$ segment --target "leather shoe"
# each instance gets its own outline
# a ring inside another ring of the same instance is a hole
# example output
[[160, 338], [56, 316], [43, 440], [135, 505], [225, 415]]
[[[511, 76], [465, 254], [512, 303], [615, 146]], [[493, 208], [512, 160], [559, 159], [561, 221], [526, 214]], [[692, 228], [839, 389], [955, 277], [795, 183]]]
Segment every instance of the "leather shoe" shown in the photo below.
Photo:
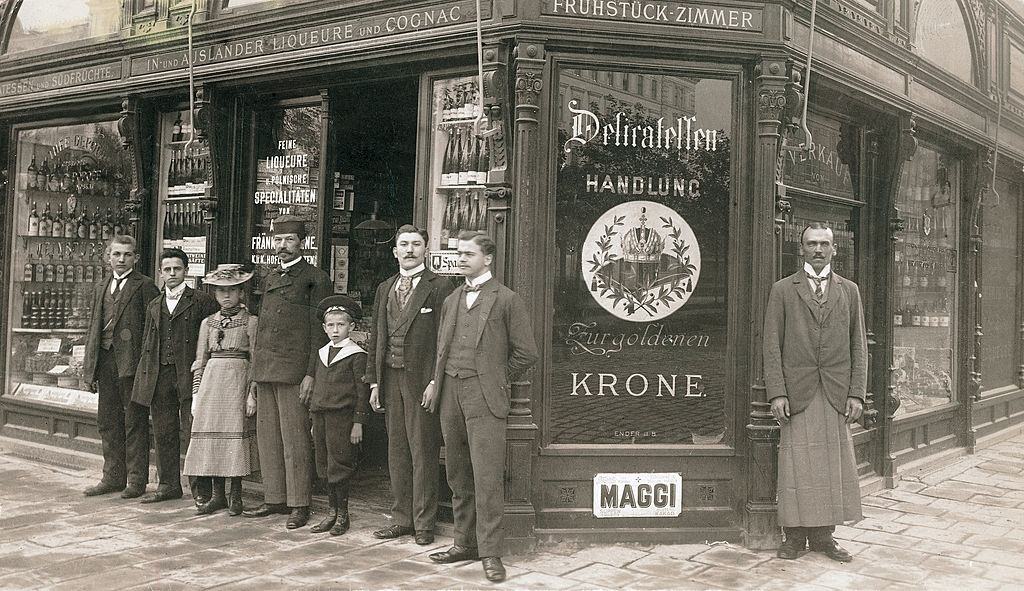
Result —
[[310, 514], [309, 507], [298, 507], [292, 508], [286, 524], [287, 529], [295, 529], [300, 528], [306, 525], [309, 519]]
[[503, 565], [500, 557], [484, 557], [482, 560], [483, 569], [487, 579], [492, 582], [501, 582], [505, 580], [506, 576], [506, 571]]
[[412, 527], [396, 525], [391, 525], [375, 531], [374, 530], [373, 537], [380, 539], [394, 539], [402, 536], [411, 535], [417, 532]]
[[242, 513], [244, 517], [257, 518], [278, 514], [285, 515], [290, 513], [289, 508], [284, 504], [269, 504], [265, 503], [253, 509], [245, 509]]
[[121, 497], [125, 499], [133, 499], [141, 496], [145, 494], [146, 486], [143, 484], [130, 484], [121, 492]]
[[126, 487], [110, 484], [102, 481], [97, 484], [84, 490], [83, 493], [86, 496], [95, 496], [107, 494], [123, 490]]
[[[791, 560], [798, 558], [799, 552], [803, 548], [798, 546], [797, 540], [788, 537], [780, 546], [777, 551], [777, 558]], [[805, 541], [801, 539], [800, 542]]]
[[452, 545], [448, 550], [430, 554], [429, 557], [433, 562], [441, 564], [448, 564], [462, 561], [475, 560], [479, 559], [477, 548], [473, 548], [456, 545]]
[[831, 559], [843, 563], [851, 562], [853, 558], [851, 554], [840, 546], [833, 540], [830, 540], [826, 543], [818, 544], [812, 544], [810, 547], [811, 551], [820, 552], [824, 554]]
[[415, 533], [415, 544], [423, 546], [428, 545], [433, 543], [435, 538], [433, 532], [429, 530], [417, 530]]
[[146, 504], [178, 499], [183, 498], [183, 492], [181, 489], [173, 490], [165, 488], [158, 488], [157, 490], [141, 497], [140, 502]]

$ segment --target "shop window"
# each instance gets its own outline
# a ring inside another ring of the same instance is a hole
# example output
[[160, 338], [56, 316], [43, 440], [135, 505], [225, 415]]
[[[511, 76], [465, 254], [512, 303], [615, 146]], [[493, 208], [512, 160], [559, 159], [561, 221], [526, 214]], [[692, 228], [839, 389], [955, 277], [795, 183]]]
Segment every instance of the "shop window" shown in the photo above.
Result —
[[16, 173], [11, 176], [14, 220], [9, 240], [4, 246], [11, 254], [11, 304], [7, 313], [9, 382], [5, 391], [12, 397], [95, 412], [97, 396], [87, 391], [82, 370], [86, 337], [93, 310], [96, 281], [101, 281], [108, 267], [104, 254], [105, 243], [114, 235], [134, 233], [124, 215], [124, 202], [127, 196], [130, 165], [113, 122], [95, 123], [19, 130], [16, 134]]
[[1018, 228], [1020, 195], [1020, 186], [1012, 186], [1006, 181], [998, 180], [995, 187], [999, 199], [986, 199], [982, 214], [983, 247], [982, 262], [982, 329], [984, 335], [980, 352], [982, 382], [984, 390], [988, 391], [1014, 385], [1020, 365], [1017, 305], [1019, 294], [1019, 261], [1022, 254]]
[[53, 0], [25, 0], [17, 11], [7, 45], [7, 53], [37, 50], [69, 42], [97, 38], [115, 34], [120, 30], [121, 0], [61, 0], [58, 7]]
[[1015, 43], [1011, 43], [1009, 53], [1009, 63], [1010, 77], [1009, 84], [1011, 89], [1020, 97], [1024, 97], [1024, 49]]
[[912, 413], [952, 401], [956, 380], [955, 361], [956, 317], [957, 310], [958, 212], [960, 193], [960, 162], [954, 157], [935, 148], [921, 146], [904, 169], [896, 205], [905, 223], [905, 230], [899, 233], [895, 256], [896, 284], [893, 361], [896, 395], [901, 399], [900, 414]]
[[[784, 226], [784, 244], [782, 258], [783, 273], [787, 275], [795, 272], [803, 267], [803, 260], [799, 248], [803, 231], [811, 222], [824, 222], [833, 232], [834, 256], [830, 267], [834, 272], [860, 285], [855, 257], [857, 240], [856, 231], [856, 208], [849, 205], [842, 205], [814, 199], [797, 196], [792, 199], [792, 213]], [[862, 300], [864, 295], [862, 287]]]
[[[570, 102], [558, 105], [557, 174], [554, 241], [556, 249], [551, 368], [548, 381], [550, 395], [546, 437], [554, 444], [708, 444], [729, 442], [727, 342], [728, 260], [733, 84], [724, 80], [657, 75], [658, 82], [696, 89], [697, 111], [693, 120], [660, 121], [627, 96], [609, 96], [605, 107]], [[562, 75], [562, 91], [571, 82]], [[616, 72], [625, 80], [628, 72]]]
[[921, 55], [938, 66], [968, 83], [973, 83], [973, 64], [971, 46], [964, 17], [957, 0], [931, 0], [921, 3], [917, 17], [917, 28], [914, 43]]

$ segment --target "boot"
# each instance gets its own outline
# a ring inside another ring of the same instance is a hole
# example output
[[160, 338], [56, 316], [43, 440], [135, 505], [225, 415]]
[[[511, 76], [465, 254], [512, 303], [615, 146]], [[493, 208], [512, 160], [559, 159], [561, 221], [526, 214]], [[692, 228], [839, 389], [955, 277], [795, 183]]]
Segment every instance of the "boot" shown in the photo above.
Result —
[[327, 494], [329, 505], [329, 511], [322, 521], [310, 528], [312, 533], [322, 533], [330, 531], [335, 524], [338, 516], [338, 508], [337, 499], [333, 487], [329, 487]]
[[777, 551], [777, 558], [792, 560], [797, 558], [800, 552], [805, 550], [807, 542], [807, 529], [798, 527], [784, 527], [785, 536], [785, 540]]
[[334, 536], [338, 536], [342, 535], [348, 531], [350, 524], [348, 509], [349, 484], [347, 480], [334, 486], [337, 505], [337, 521], [331, 529], [329, 533]]
[[199, 506], [196, 514], [203, 515], [211, 514], [228, 506], [225, 494], [225, 477], [212, 477], [212, 495], [209, 501]]
[[230, 480], [230, 489], [228, 499], [228, 514], [231, 516], [237, 516], [241, 514], [243, 510], [242, 497], [242, 488], [241, 477], [232, 477]]

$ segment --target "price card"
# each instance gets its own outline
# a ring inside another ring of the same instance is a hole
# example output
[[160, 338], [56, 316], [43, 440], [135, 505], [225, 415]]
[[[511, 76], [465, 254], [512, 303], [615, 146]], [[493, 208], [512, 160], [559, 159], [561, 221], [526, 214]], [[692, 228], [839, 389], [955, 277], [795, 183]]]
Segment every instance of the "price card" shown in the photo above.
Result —
[[69, 367], [68, 365], [56, 365], [47, 372], [47, 373], [55, 375], [60, 375], [64, 373]]
[[37, 352], [46, 353], [56, 353], [60, 352], [62, 342], [62, 338], [45, 338], [40, 340], [37, 348]]
[[71, 354], [73, 359], [80, 362], [84, 362], [85, 350], [85, 345], [73, 345]]

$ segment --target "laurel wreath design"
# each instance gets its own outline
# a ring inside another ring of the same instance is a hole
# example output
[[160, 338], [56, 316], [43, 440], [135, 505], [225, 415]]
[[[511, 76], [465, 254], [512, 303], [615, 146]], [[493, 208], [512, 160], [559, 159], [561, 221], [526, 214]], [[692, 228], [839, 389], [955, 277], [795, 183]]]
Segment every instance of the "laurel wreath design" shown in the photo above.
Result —
[[678, 267], [671, 283], [660, 285], [656, 290], [650, 282], [632, 289], [609, 276], [600, 274], [600, 270], [611, 263], [620, 260], [619, 256], [612, 252], [612, 238], [620, 233], [620, 228], [625, 225], [625, 216], [614, 216], [611, 224], [604, 227], [604, 234], [594, 241], [598, 248], [589, 262], [601, 298], [611, 298], [613, 309], [621, 305], [626, 315], [631, 316], [642, 310], [653, 316], [657, 314], [660, 308], [671, 304], [693, 290], [691, 278], [697, 267], [690, 262], [690, 256], [686, 254], [690, 247], [681, 236], [682, 230], [676, 226], [670, 218], [658, 216], [662, 223], [662, 229], [668, 230], [668, 236], [674, 241], [671, 251], [678, 263]]

